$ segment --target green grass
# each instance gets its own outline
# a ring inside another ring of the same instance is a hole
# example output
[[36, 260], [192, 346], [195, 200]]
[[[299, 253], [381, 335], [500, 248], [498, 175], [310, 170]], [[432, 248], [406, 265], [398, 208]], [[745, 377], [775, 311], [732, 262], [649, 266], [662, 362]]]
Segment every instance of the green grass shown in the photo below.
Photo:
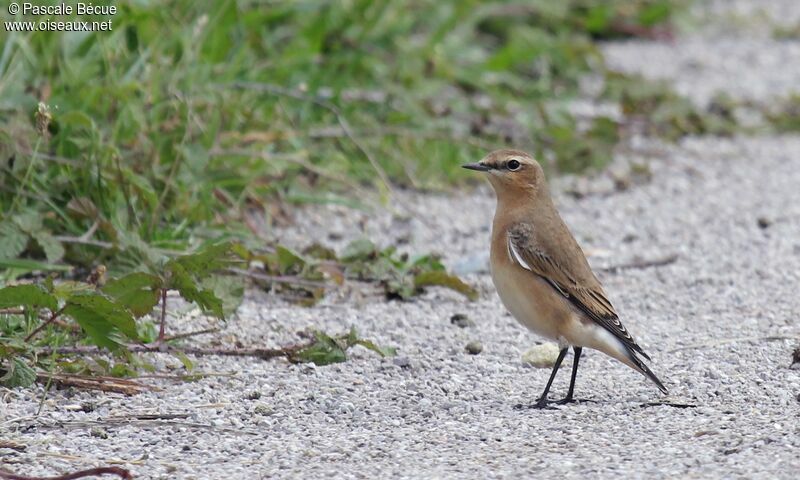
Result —
[[[668, 22], [676, 2], [580, 0], [564, 2], [397, 1], [202, 1], [118, 2], [112, 32], [74, 33], [42, 32], [0, 34], [0, 228], [17, 232], [18, 244], [2, 248], [0, 256], [85, 266], [106, 262], [113, 272], [127, 272], [141, 261], [135, 246], [143, 243], [163, 251], [180, 251], [219, 236], [253, 238], [242, 220], [246, 211], [267, 217], [279, 201], [357, 203], [365, 191], [402, 186], [437, 189], [463, 178], [457, 166], [501, 145], [514, 145], [535, 151], [551, 168], [572, 171], [604, 165], [617, 138], [615, 125], [606, 118], [583, 124], [563, 111], [563, 104], [578, 95], [578, 82], [586, 74], [603, 70], [595, 39], [628, 36]], [[42, 223], [26, 230], [29, 215], [41, 215]], [[87, 237], [94, 245], [63, 241]], [[37, 114], [39, 101], [49, 109]]]

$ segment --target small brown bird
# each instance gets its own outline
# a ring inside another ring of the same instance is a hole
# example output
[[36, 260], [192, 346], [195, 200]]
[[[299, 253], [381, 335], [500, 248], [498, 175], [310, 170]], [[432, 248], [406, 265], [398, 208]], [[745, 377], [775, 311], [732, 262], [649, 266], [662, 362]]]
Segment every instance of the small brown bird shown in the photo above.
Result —
[[623, 325], [576, 241], [561, 218], [552, 202], [543, 170], [536, 160], [523, 151], [505, 149], [492, 152], [478, 163], [467, 164], [462, 167], [486, 173], [498, 199], [493, 223], [490, 259], [493, 282], [504, 305], [518, 321], [531, 330], [559, 343], [560, 352], [543, 393], [532, 407], [543, 408], [548, 405], [547, 394], [570, 345], [575, 352], [571, 380], [566, 398], [554, 403], [562, 404], [572, 402], [578, 365], [583, 346], [596, 349], [618, 360], [645, 375], [666, 395], [667, 390], [662, 383], [639, 357], [650, 358], [635, 341]]

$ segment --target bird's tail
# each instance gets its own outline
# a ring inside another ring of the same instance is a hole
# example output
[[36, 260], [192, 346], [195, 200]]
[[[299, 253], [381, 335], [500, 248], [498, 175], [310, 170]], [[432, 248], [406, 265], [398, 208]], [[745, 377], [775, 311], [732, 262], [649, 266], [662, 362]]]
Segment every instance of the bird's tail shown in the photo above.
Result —
[[628, 357], [631, 361], [634, 368], [644, 375], [654, 383], [659, 389], [665, 395], [669, 393], [667, 389], [659, 379], [642, 360], [638, 357], [634, 351], [628, 349]]

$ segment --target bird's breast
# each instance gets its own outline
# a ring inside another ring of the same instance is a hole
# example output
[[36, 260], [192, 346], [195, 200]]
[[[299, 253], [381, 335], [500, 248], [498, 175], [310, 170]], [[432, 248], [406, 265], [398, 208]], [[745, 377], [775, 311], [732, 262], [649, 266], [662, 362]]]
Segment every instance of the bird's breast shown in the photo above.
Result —
[[567, 304], [544, 279], [514, 264], [508, 257], [507, 251], [493, 247], [491, 257], [491, 275], [501, 301], [515, 319], [528, 328], [538, 334], [557, 341], [561, 335], [561, 331], [565, 323], [571, 320], [573, 313]]

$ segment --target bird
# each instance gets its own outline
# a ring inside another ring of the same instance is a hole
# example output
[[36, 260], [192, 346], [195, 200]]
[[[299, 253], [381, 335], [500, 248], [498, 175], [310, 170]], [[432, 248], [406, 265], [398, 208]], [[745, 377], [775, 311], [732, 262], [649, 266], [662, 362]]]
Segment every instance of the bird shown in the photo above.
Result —
[[[461, 166], [467, 169], [485, 173], [495, 193], [497, 202], [492, 226], [490, 255], [491, 277], [502, 303], [517, 321], [535, 333], [559, 343], [559, 353], [544, 391], [531, 408], [555, 408], [550, 405], [575, 402], [574, 391], [578, 367], [583, 348], [591, 348], [604, 353], [639, 372], [653, 382], [664, 395], [668, 394], [667, 388], [642, 360], [652, 360], [637, 343], [623, 324], [577, 242], [558, 212], [552, 200], [543, 168], [529, 153], [512, 149], [502, 149], [491, 152], [480, 161]], [[548, 401], [548, 395], [553, 381], [570, 347], [574, 353], [572, 373], [566, 397], [557, 401]]]

